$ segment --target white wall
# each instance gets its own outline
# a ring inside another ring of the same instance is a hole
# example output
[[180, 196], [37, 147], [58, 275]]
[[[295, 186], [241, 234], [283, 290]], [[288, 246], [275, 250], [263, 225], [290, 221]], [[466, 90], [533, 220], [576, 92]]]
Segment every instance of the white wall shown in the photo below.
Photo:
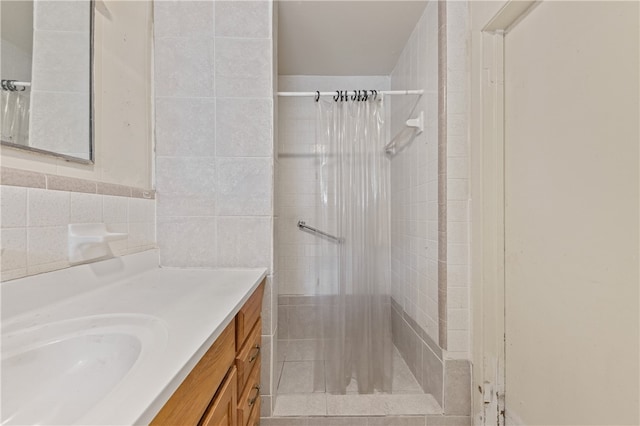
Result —
[[[505, 392], [507, 424], [638, 424], [638, 173], [638, 3], [629, 2], [541, 2], [505, 36], [503, 48], [502, 36], [481, 31], [498, 12], [502, 12], [494, 27], [504, 28], [524, 11], [513, 3], [503, 9], [503, 2], [472, 2], [472, 147], [473, 241], [474, 389], [490, 381], [496, 390]], [[495, 418], [495, 401], [490, 407], [477, 397], [473, 408], [477, 419], [485, 409]], [[498, 119], [504, 114], [494, 114], [505, 107], [505, 123]], [[506, 385], [499, 386], [506, 373]]]
[[635, 424], [639, 423], [639, 332], [640, 188], [639, 184], [640, 48], [639, 4], [635, 2], [542, 2], [505, 35], [504, 99], [505, 268], [506, 410], [525, 424]]
[[[280, 295], [311, 295], [316, 293], [316, 282], [318, 277], [316, 251], [321, 241], [317, 237], [298, 229], [297, 222], [304, 219], [311, 227], [318, 222], [318, 198], [317, 161], [315, 153], [316, 107], [312, 97], [297, 98], [293, 97], [279, 97], [277, 158], [276, 165], [277, 184], [276, 188], [277, 196], [276, 213], [278, 217], [278, 242], [280, 281]], [[389, 90], [389, 78], [385, 76], [351, 76], [347, 77], [317, 76], [280, 76], [278, 80], [279, 91], [324, 91], [366, 89]]]

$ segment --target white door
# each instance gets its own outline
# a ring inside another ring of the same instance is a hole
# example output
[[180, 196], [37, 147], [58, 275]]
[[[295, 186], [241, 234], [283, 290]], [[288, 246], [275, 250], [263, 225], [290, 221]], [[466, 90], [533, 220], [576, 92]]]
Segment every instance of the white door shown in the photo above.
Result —
[[504, 119], [505, 353], [507, 422], [534, 425], [604, 425], [639, 424], [638, 386], [639, 378], [639, 167], [639, 8], [637, 2], [567, 2], [545, 1], [536, 6], [504, 35]]

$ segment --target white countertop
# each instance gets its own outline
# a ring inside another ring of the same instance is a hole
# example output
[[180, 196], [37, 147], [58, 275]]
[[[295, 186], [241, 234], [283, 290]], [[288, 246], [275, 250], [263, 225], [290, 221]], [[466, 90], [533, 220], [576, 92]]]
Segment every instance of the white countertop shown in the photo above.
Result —
[[[30, 277], [10, 282], [10, 287], [3, 285], [3, 308], [10, 306], [11, 317], [3, 317], [2, 326], [3, 346], [9, 342], [6, 337], [26, 329], [45, 330], [50, 325], [83, 317], [95, 322], [94, 327], [107, 318], [129, 317], [151, 318], [153, 344], [142, 348], [142, 354], [128, 373], [104, 398], [75, 423], [80, 424], [148, 424], [201, 357], [229, 323], [265, 276], [266, 269], [209, 270], [205, 269], [176, 269], [155, 267], [150, 269], [140, 268], [131, 276], [119, 270], [120, 278], [112, 282], [102, 277], [102, 284], [77, 283], [70, 269], [56, 277], [56, 272], [39, 276], [31, 282], [34, 289], [44, 286], [50, 291], [55, 284], [63, 289], [52, 291], [48, 302], [44, 300], [26, 302], [26, 311], [20, 312], [14, 306], [16, 297], [29, 295], [24, 287], [18, 290], [17, 285], [27, 285]], [[79, 276], [86, 281], [88, 267], [95, 274], [96, 266], [83, 265], [84, 270]], [[86, 288], [82, 291], [64, 290], [64, 286]], [[157, 252], [142, 260], [149, 262], [149, 257], [154, 255], [157, 266]]]

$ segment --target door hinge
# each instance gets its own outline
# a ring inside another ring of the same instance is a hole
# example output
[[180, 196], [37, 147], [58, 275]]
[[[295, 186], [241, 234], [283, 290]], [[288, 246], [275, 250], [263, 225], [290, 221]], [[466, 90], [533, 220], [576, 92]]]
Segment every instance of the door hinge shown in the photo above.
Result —
[[496, 391], [495, 396], [496, 394], [497, 406], [497, 425], [500, 426], [504, 426], [506, 425], [505, 416], [505, 402], [504, 393], [499, 392], [501, 391]]
[[484, 382], [483, 391], [483, 400], [484, 404], [489, 404], [492, 402], [493, 398], [493, 387], [491, 383], [486, 381]]

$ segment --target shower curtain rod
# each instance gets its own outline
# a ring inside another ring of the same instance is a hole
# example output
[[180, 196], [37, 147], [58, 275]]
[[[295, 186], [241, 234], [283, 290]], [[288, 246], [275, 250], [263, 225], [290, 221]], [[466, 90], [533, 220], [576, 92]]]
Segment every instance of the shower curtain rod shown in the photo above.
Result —
[[[394, 91], [378, 91], [377, 94], [388, 95], [421, 95], [425, 92], [422, 90], [396, 90]], [[317, 92], [277, 92], [277, 96], [290, 97], [304, 97], [306, 96], [313, 97], [317, 96]], [[335, 96], [338, 91], [333, 91], [331, 92], [320, 92], [320, 96]]]

